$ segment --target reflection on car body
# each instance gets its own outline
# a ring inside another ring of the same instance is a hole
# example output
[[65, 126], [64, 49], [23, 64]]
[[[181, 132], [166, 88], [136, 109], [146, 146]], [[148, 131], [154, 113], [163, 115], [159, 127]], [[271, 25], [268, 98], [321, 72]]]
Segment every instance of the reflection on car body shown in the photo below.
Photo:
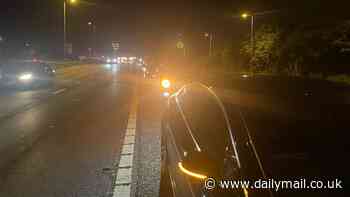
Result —
[[[249, 101], [235, 100], [233, 104], [225, 103], [230, 119], [226, 117], [226, 111], [222, 103], [211, 89], [199, 84], [187, 85], [169, 97], [162, 124], [162, 166], [161, 193], [171, 192], [175, 196], [273, 196], [278, 197], [305, 196], [347, 196], [340, 190], [321, 189], [317, 190], [301, 189], [297, 190], [293, 189], [280, 191], [261, 189], [233, 190], [219, 190], [207, 191], [204, 186], [205, 178], [212, 177], [218, 180], [278, 180], [291, 181], [304, 179], [308, 182], [316, 180], [324, 182], [338, 180], [345, 182], [348, 176], [347, 170], [348, 162], [342, 157], [348, 153], [348, 133], [342, 128], [347, 128], [349, 106], [343, 96], [349, 95], [340, 87], [336, 92], [332, 84], [323, 84], [323, 89], [318, 91], [310, 85], [306, 88], [319, 98], [304, 95], [305, 84], [301, 83], [303, 88], [296, 88], [292, 100], [284, 100], [292, 108], [283, 108], [285, 111], [270, 111], [257, 105], [244, 106], [244, 103]], [[265, 99], [263, 105], [279, 108], [281, 104], [277, 102], [275, 97], [284, 98], [279, 96], [281, 92], [271, 88], [271, 99]], [[245, 82], [246, 89], [250, 87], [257, 87], [264, 82], [255, 79], [250, 86]], [[285, 86], [279, 80], [263, 87]], [[302, 112], [296, 108], [304, 103]], [[241, 94], [245, 94], [247, 90], [241, 89]], [[243, 81], [234, 81], [238, 84]]]
[[171, 190], [174, 196], [223, 196], [235, 194], [237, 196], [247, 196], [250, 191], [239, 189], [234, 191], [230, 191], [231, 194], [218, 190], [208, 191], [204, 186], [204, 182], [206, 178], [212, 177], [219, 180], [226, 178], [237, 179], [243, 177], [252, 176], [259, 177], [263, 176], [255, 154], [249, 149], [245, 156], [249, 155], [251, 160], [249, 168], [252, 169], [249, 174], [245, 174], [243, 165], [240, 159], [240, 155], [243, 154], [243, 150], [238, 150], [237, 136], [237, 130], [233, 131], [225, 109], [222, 103], [213, 91], [207, 87], [200, 84], [192, 84], [184, 87], [170, 97], [168, 103], [163, 122], [162, 137], [162, 177], [161, 190], [167, 187], [166, 182], [171, 183]]

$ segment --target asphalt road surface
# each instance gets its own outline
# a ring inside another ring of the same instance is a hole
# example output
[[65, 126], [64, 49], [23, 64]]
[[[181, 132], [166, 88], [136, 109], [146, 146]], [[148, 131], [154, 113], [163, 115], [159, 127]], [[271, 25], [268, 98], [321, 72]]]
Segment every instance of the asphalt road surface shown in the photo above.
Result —
[[[160, 173], [160, 123], [164, 102], [159, 91], [159, 81], [146, 80], [128, 68], [109, 65], [79, 65], [58, 70], [54, 86], [19, 91], [8, 88], [0, 88], [0, 196], [9, 197], [120, 197], [132, 196], [141, 197], [158, 197]], [[329, 154], [329, 161], [335, 161], [338, 177], [345, 180], [348, 176], [341, 169], [347, 165], [342, 159], [340, 152], [346, 151], [348, 125], [349, 97], [348, 91], [339, 91], [331, 87], [314, 85], [322, 89], [302, 86], [298, 87], [293, 83], [288, 82], [292, 87], [274, 83], [275, 88], [265, 84], [259, 89], [257, 85], [249, 85], [250, 81], [244, 80], [236, 83], [236, 87], [229, 90], [215, 89], [226, 105], [232, 122], [237, 119], [235, 111], [239, 106], [256, 141], [258, 149], [266, 153], [262, 158], [266, 166], [270, 166], [273, 171], [267, 173], [286, 172], [296, 175], [304, 172], [294, 164], [284, 163], [270, 162], [271, 150], [262, 148], [274, 140], [267, 137], [278, 137], [277, 142], [281, 142], [286, 136], [283, 147], [299, 147], [304, 149], [306, 145], [314, 145], [318, 141], [326, 152], [330, 151], [329, 146], [322, 146], [333, 138], [338, 146], [333, 147], [339, 154]], [[301, 141], [300, 134], [308, 134], [311, 139], [305, 142]], [[252, 83], [263, 84], [258, 79], [251, 79]], [[272, 150], [281, 150], [282, 146], [272, 147]], [[294, 157], [292, 153], [283, 156]], [[130, 174], [123, 173], [130, 168]], [[327, 170], [317, 174], [324, 175]], [[312, 165], [306, 169], [313, 169]], [[303, 162], [300, 167], [306, 166]]]
[[[22, 91], [6, 88], [0, 89], [0, 163], [1, 167], [0, 182], [0, 196], [14, 197], [33, 196], [54, 197], [59, 196], [70, 197], [68, 196], [100, 197], [117, 195], [113, 191], [115, 181], [117, 174], [117, 166], [120, 158], [122, 143], [128, 123], [129, 112], [131, 108], [137, 109], [136, 101], [138, 96], [137, 85], [141, 79], [136, 74], [117, 66], [95, 65], [83, 65], [59, 70], [54, 86]], [[134, 176], [143, 176], [142, 171], [135, 168]], [[157, 188], [153, 186], [152, 196], [157, 196]], [[153, 126], [144, 120], [141, 124], [147, 129], [147, 125]], [[134, 193], [141, 190], [141, 188], [132, 187]]]

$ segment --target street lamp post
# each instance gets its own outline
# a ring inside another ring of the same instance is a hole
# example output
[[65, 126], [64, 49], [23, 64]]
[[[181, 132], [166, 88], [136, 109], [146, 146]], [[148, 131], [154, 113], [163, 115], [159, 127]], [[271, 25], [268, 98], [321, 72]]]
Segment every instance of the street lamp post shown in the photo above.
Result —
[[255, 53], [255, 16], [259, 16], [264, 15], [276, 13], [281, 11], [279, 10], [270, 10], [268, 11], [259, 12], [251, 13], [244, 13], [240, 16], [244, 19], [247, 19], [249, 16], [251, 21], [250, 34], [251, 50], [252, 50], [251, 53], [252, 59], [250, 60], [253, 60]]
[[67, 37], [67, 5], [68, 3], [72, 4], [76, 3], [76, 0], [63, 0], [63, 18], [64, 16], [63, 21], [63, 42], [64, 46], [63, 47], [63, 54], [64, 58], [66, 57], [66, 53]]
[[63, 23], [63, 57], [65, 60], [66, 54], [66, 12], [67, 0], [64, 0], [63, 15], [64, 15], [63, 18], [64, 16]]
[[95, 36], [96, 30], [96, 26], [94, 22], [93, 21], [89, 21], [88, 24], [91, 35], [91, 41], [90, 45], [91, 44], [90, 48], [91, 48], [90, 52], [90, 56], [93, 56], [95, 52], [96, 48], [95, 50], [96, 44]]
[[254, 18], [254, 14], [250, 14], [244, 13], [240, 16], [244, 19], [248, 18], [249, 16], [251, 21], [250, 32], [250, 36], [251, 52], [251, 60], [253, 60], [255, 53], [255, 35]]
[[211, 33], [205, 33], [205, 37], [209, 38], [209, 56], [210, 58], [213, 54], [213, 47], [214, 43], [213, 34]]

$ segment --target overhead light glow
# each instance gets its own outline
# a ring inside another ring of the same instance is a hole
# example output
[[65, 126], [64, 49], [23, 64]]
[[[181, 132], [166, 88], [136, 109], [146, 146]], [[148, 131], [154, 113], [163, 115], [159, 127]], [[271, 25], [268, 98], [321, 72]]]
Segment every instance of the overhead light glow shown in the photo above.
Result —
[[250, 14], [245, 13], [244, 13], [240, 16], [245, 19], [250, 16], [248, 15]]
[[194, 177], [200, 179], [206, 179], [207, 177], [208, 176], [197, 173], [191, 171], [183, 167], [182, 162], [179, 162], [178, 165], [179, 169], [184, 173], [192, 177]]

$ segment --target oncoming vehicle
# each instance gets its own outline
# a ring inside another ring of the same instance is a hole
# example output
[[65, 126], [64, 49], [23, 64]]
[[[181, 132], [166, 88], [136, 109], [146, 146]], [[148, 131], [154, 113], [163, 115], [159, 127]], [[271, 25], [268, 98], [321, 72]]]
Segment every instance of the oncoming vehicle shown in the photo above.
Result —
[[10, 62], [2, 64], [1, 84], [5, 86], [12, 86], [20, 88], [24, 88], [43, 85], [49, 85], [52, 81], [55, 75], [55, 70], [48, 64], [42, 62], [24, 61], [14, 61]]
[[165, 78], [161, 78], [160, 82], [161, 88], [161, 92], [162, 96], [166, 98], [170, 96], [173, 92], [173, 86], [172, 82], [169, 78], [163, 77]]
[[115, 57], [109, 57], [105, 58], [105, 63], [110, 64], [115, 64], [119, 63], [117, 58]]

